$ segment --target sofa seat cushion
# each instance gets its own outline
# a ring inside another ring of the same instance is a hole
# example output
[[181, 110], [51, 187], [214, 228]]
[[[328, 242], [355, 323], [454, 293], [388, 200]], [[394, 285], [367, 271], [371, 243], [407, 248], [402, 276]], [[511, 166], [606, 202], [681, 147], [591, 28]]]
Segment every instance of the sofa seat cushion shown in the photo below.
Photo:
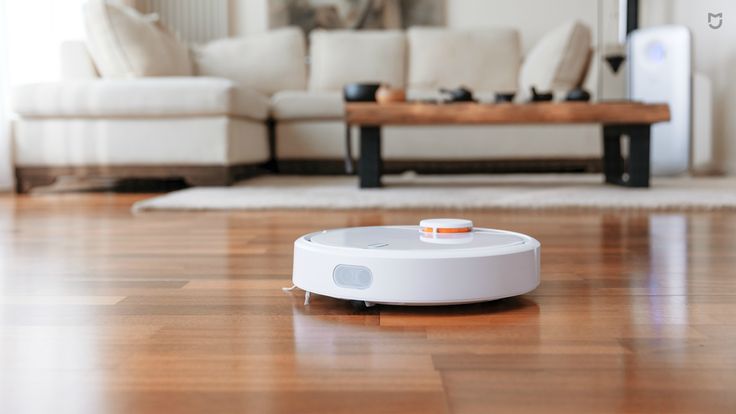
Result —
[[133, 8], [103, 0], [89, 0], [85, 7], [85, 22], [88, 48], [98, 70], [103, 77], [118, 78], [153, 76], [190, 76], [194, 71], [187, 46], [159, 24], [155, 15], [143, 15]]
[[344, 117], [345, 111], [343, 99], [340, 92], [332, 91], [283, 91], [275, 94], [272, 98], [271, 104], [273, 117], [278, 120], [325, 120], [332, 119], [339, 120]]
[[519, 34], [515, 29], [496, 28], [469, 30], [456, 30], [438, 28], [418, 27], [408, 30], [409, 64], [409, 87], [415, 89], [455, 88], [461, 86], [469, 87], [475, 92], [514, 92], [517, 88], [518, 73], [521, 62], [521, 48]]
[[369, 82], [384, 83], [399, 88], [405, 87], [406, 47], [405, 34], [401, 31], [359, 31], [337, 30], [333, 31], [315, 30], [310, 33], [311, 49], [311, 63], [309, 83], [309, 90], [327, 90], [340, 91], [346, 83]]
[[240, 85], [251, 87], [267, 95], [271, 95], [280, 90], [306, 89], [307, 81], [305, 39], [303, 32], [297, 28], [286, 28], [263, 33], [253, 34], [246, 37], [222, 39], [214, 41], [195, 49], [195, 57], [198, 74], [203, 76], [220, 77], [232, 80]]
[[236, 86], [229, 80], [213, 78], [173, 77], [171, 78], [144, 78], [132, 80], [90, 80], [29, 84], [18, 87], [13, 93], [13, 108], [20, 116], [28, 117], [67, 118], [135, 118], [144, 117], [233, 115], [259, 120], [267, 119], [269, 98], [253, 90]]

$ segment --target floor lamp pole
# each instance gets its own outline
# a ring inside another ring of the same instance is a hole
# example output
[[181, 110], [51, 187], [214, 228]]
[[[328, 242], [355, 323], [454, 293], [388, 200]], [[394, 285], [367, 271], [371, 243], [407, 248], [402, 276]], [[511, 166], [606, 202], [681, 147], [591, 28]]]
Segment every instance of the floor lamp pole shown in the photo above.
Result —
[[626, 0], [626, 35], [639, 28], [639, 0]]

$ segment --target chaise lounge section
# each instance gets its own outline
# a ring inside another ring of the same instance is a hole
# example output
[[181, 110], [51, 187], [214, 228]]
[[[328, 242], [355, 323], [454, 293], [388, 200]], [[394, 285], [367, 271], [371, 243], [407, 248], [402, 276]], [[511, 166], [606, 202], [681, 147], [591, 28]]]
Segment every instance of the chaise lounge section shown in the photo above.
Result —
[[22, 86], [16, 93], [15, 108], [21, 118], [15, 125], [15, 160], [18, 191], [23, 192], [37, 185], [50, 184], [56, 176], [73, 175], [135, 178], [139, 177], [158, 178], [182, 177], [191, 185], [218, 185], [229, 184], [254, 166], [266, 162], [269, 156], [266, 127], [269, 108], [268, 98], [255, 91], [237, 87], [226, 78], [147, 78], [127, 80], [80, 80]]

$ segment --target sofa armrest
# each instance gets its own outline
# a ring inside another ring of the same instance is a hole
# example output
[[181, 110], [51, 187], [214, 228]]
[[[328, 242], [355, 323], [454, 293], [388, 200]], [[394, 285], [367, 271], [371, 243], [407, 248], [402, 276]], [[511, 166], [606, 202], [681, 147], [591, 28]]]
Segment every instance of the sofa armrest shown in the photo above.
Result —
[[86, 44], [82, 41], [64, 41], [60, 47], [60, 58], [61, 80], [97, 79], [99, 75], [92, 59], [87, 49]]

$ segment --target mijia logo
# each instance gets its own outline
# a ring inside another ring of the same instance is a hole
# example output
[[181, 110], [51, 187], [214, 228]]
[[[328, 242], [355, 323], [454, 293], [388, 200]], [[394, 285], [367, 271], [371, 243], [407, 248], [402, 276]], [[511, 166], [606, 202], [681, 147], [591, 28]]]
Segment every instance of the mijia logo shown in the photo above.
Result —
[[711, 29], [718, 29], [722, 26], [723, 22], [723, 13], [721, 12], [719, 13], [708, 13], [708, 24]]

